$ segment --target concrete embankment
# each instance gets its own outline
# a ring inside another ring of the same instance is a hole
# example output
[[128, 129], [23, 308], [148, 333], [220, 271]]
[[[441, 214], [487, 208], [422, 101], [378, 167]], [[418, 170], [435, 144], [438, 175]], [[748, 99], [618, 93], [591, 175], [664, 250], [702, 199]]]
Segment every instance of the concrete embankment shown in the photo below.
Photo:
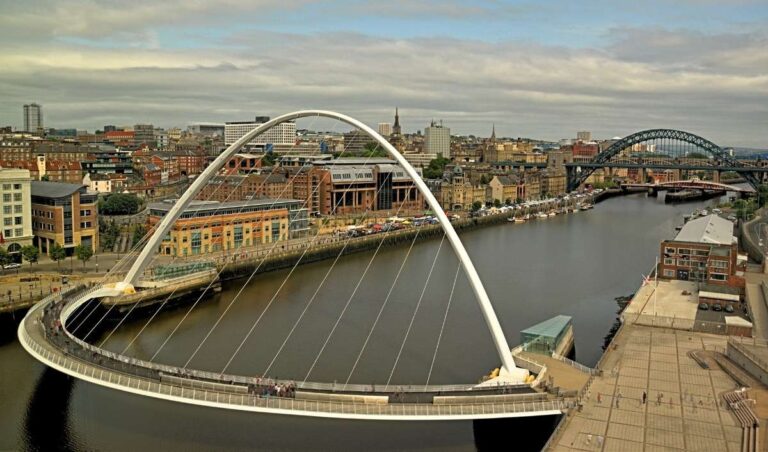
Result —
[[[440, 225], [427, 225], [414, 228], [384, 234], [377, 234], [349, 239], [342, 239], [336, 242], [312, 247], [305, 252], [303, 248], [295, 249], [284, 252], [278, 249], [266, 256], [258, 256], [242, 260], [235, 260], [225, 263], [220, 263], [221, 279], [228, 280], [250, 276], [255, 270], [256, 274], [294, 267], [295, 263], [306, 264], [334, 258], [340, 253], [344, 255], [375, 250], [383, 239], [382, 247], [388, 247], [408, 244], [413, 240], [421, 241], [440, 236], [442, 232]], [[502, 214], [471, 218], [463, 218], [450, 222], [459, 234], [464, 231], [487, 226], [506, 223], [509, 217], [551, 210], [547, 208], [536, 208], [532, 207]]]

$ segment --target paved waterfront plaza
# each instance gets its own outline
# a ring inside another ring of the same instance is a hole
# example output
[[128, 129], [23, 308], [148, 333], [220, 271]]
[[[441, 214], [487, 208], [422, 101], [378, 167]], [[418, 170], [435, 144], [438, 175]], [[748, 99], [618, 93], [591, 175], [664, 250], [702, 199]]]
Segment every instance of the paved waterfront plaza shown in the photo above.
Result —
[[[704, 369], [687, 355], [689, 351], [702, 349], [724, 351], [727, 337], [714, 335], [632, 325], [626, 325], [614, 340], [616, 348], [607, 353], [601, 366], [605, 373], [594, 381], [582, 410], [574, 413], [557, 440], [553, 450], [559, 451], [580, 450], [625, 451], [737, 451], [741, 449], [742, 430], [735, 417], [723, 403], [720, 394], [737, 388], [736, 383], [720, 368]], [[644, 391], [647, 398], [644, 404], [642, 400]]]

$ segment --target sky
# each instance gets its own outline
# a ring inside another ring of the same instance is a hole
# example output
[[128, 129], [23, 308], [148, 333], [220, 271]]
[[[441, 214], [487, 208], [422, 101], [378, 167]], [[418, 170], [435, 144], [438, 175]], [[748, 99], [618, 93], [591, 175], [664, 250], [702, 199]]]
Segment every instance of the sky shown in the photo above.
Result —
[[[488, 136], [494, 123], [498, 135], [553, 140], [575, 136], [577, 130], [590, 130], [596, 138], [623, 136], [643, 129], [665, 127], [696, 133], [722, 146], [768, 147], [768, 4], [765, 0], [551, 0], [529, 1], [481, 0], [381, 0], [373, 2], [349, 0], [229, 0], [214, 2], [198, 0], [0, 0], [0, 124], [21, 128], [23, 103], [42, 103], [46, 127], [96, 130], [106, 124], [125, 125], [150, 122], [160, 127], [185, 127], [190, 123], [235, 121], [311, 108], [337, 110], [373, 125], [392, 121], [395, 107], [399, 107], [403, 130], [413, 132], [440, 118], [455, 133]], [[301, 123], [319, 129], [337, 126]]]

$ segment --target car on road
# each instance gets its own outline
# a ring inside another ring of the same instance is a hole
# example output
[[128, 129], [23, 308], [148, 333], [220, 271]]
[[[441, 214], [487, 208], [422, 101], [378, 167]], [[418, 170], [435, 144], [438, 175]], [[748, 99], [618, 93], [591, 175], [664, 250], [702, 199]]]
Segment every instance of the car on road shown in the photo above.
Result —
[[4, 265], [3, 264], [3, 269], [13, 269], [20, 268], [22, 264], [18, 263], [9, 263]]
[[698, 309], [703, 310], [709, 310], [709, 305], [706, 303], [703, 302], [699, 304]]

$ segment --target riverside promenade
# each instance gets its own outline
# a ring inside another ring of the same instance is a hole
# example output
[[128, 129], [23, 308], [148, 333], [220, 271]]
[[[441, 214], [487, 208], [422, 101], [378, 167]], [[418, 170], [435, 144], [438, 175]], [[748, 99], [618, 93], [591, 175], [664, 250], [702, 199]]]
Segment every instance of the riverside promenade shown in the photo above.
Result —
[[[700, 364], [694, 357], [697, 353], [716, 357], [728, 367], [728, 361], [723, 359], [728, 342], [728, 336], [691, 331], [680, 327], [649, 326], [643, 316], [631, 312], [641, 312], [650, 299], [651, 286], [647, 285], [639, 290], [624, 315], [624, 323], [596, 367], [603, 372], [594, 379], [580, 410], [574, 410], [563, 419], [545, 449], [555, 451], [737, 451], [754, 449], [742, 449], [743, 425], [723, 396], [743, 386], [730, 376], [736, 372], [728, 372], [714, 362]], [[752, 407], [760, 419], [765, 412], [761, 398], [752, 393], [762, 392], [764, 388], [755, 387], [747, 392], [749, 399], [757, 399], [757, 406]], [[764, 420], [760, 428], [761, 445], [766, 445]]]

